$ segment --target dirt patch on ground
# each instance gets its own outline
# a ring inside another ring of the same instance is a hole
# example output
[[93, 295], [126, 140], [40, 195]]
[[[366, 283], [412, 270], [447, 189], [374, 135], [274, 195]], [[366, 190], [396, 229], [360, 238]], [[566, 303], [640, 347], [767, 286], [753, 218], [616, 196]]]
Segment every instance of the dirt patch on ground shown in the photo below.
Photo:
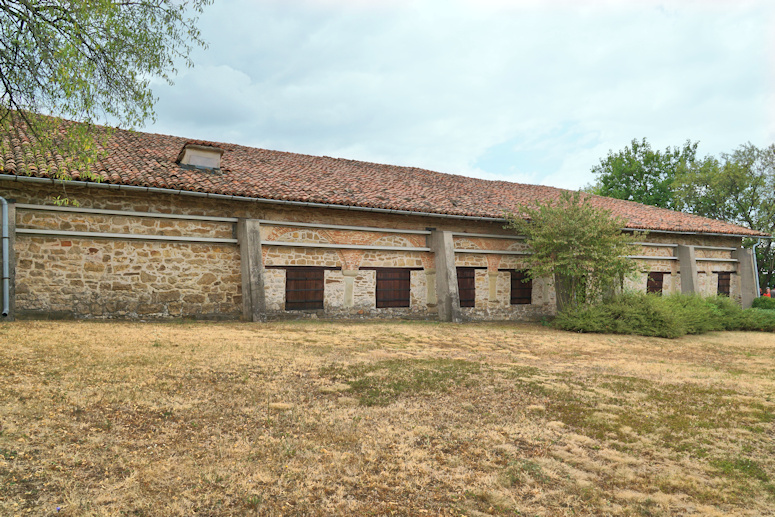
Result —
[[775, 515], [775, 341], [770, 333], [719, 333], [675, 340], [566, 333], [524, 324], [355, 323], [302, 321], [264, 324], [27, 322], [0, 325], [0, 514], [119, 515], [765, 515]]

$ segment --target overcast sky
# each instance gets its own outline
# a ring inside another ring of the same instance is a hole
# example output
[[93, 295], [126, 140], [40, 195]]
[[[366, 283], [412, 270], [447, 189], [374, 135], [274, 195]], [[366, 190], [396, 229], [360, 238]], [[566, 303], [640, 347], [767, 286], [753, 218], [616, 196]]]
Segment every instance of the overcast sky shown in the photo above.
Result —
[[761, 147], [775, 142], [774, 44], [775, 2], [771, 0], [576, 1], [460, 0], [215, 0], [200, 19], [201, 34], [210, 47], [193, 52], [194, 69], [182, 70], [172, 86], [156, 83], [157, 121], [147, 131], [301, 153], [421, 167], [443, 172], [576, 189], [595, 180], [590, 170], [610, 150], [620, 150], [634, 138], [646, 137], [657, 149], [698, 140], [700, 153], [718, 155], [749, 141]]

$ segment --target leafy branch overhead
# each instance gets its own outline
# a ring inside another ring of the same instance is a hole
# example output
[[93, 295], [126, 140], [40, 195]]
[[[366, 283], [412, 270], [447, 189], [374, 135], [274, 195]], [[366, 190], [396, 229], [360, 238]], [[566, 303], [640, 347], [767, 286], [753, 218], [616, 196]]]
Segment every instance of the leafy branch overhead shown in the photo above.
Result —
[[622, 278], [634, 271], [635, 263], [626, 257], [633, 253], [633, 244], [638, 238], [637, 234], [622, 233], [626, 221], [590, 204], [587, 194], [566, 192], [557, 200], [521, 207], [518, 214], [507, 214], [508, 226], [524, 237], [533, 254], [525, 259], [531, 278], [554, 277], [560, 309], [582, 303], [600, 296], [606, 291], [615, 288]]
[[[93, 151], [88, 129], [91, 124], [109, 122], [114, 125], [135, 127], [154, 117], [155, 98], [150, 87], [152, 78], [161, 78], [170, 84], [179, 64], [191, 66], [189, 55], [195, 45], [204, 45], [196, 25], [196, 17], [211, 0], [156, 0], [138, 1], [86, 0], [63, 2], [59, 0], [0, 0], [0, 136], [5, 147], [31, 142], [35, 144], [29, 151], [35, 154], [53, 153], [68, 142], [87, 156]], [[86, 122], [86, 127], [63, 123], [43, 115]], [[23, 127], [22, 134], [16, 129], [18, 125]], [[88, 159], [81, 166], [90, 164]]]

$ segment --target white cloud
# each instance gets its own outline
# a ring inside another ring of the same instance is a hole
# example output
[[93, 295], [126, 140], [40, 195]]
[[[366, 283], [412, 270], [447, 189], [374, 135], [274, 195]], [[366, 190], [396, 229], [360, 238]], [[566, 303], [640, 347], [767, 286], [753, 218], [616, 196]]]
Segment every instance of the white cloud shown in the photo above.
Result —
[[202, 20], [202, 32], [211, 47], [193, 56], [197, 66], [177, 79], [174, 87], [159, 86], [158, 123], [149, 130], [284, 150], [430, 168], [445, 172], [577, 188], [592, 181], [590, 168], [611, 149], [620, 149], [634, 138], [647, 137], [657, 149], [691, 140], [701, 140], [700, 152], [717, 154], [750, 140], [757, 145], [769, 144], [775, 134], [769, 30], [774, 9], [763, 2], [596, 2], [416, 1], [221, 1], [210, 7]]

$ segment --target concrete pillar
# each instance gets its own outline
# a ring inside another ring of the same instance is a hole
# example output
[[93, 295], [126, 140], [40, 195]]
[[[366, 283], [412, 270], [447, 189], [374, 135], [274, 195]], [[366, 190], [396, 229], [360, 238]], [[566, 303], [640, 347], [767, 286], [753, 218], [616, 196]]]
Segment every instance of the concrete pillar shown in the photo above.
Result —
[[750, 308], [754, 298], [758, 296], [756, 281], [758, 273], [754, 265], [754, 254], [752, 249], [738, 247], [733, 253], [733, 258], [738, 260], [737, 271], [740, 279], [741, 295], [742, 308]]
[[342, 270], [342, 274], [344, 278], [344, 297], [343, 304], [344, 308], [352, 308], [354, 305], [354, 279], [358, 276], [359, 272], [358, 270]]
[[[9, 239], [8, 248], [9, 254], [8, 258], [9, 264], [9, 314], [5, 318], [0, 317], [0, 321], [14, 321], [15, 317], [15, 253], [14, 249], [15, 243], [15, 226], [16, 222], [15, 209], [15, 204], [13, 200], [8, 200], [8, 229]], [[2, 289], [0, 289], [0, 298], [2, 298]], [[2, 249], [0, 246], [0, 255], [2, 255]], [[5, 300], [0, 300], [1, 304]]]
[[257, 322], [266, 320], [266, 309], [264, 283], [264, 269], [262, 259], [261, 238], [259, 221], [255, 219], [247, 219], [239, 218], [237, 225], [237, 236], [240, 248], [243, 307], [243, 318], [247, 321]]
[[698, 278], [697, 265], [694, 246], [678, 245], [676, 249], [676, 255], [679, 259], [679, 263], [681, 282], [681, 292], [684, 294], [690, 294], [697, 293], [699, 285]]
[[440, 321], [462, 322], [455, 264], [454, 247], [452, 232], [433, 230], [429, 238], [429, 246], [435, 255], [436, 275], [436, 292], [438, 312]]

